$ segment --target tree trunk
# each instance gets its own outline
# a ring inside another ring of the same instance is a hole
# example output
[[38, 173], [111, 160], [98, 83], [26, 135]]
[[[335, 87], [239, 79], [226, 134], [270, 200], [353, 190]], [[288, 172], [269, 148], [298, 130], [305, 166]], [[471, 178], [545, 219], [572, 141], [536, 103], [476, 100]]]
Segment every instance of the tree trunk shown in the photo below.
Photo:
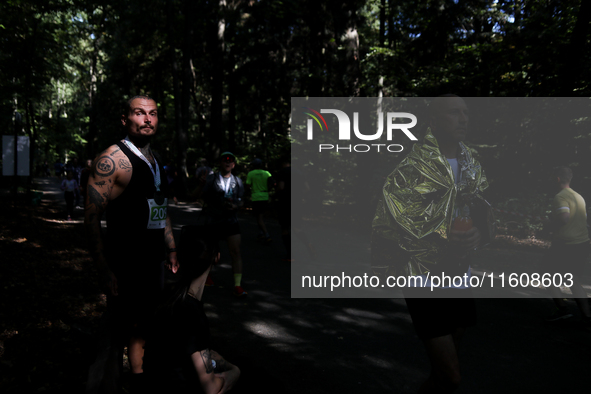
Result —
[[562, 72], [563, 82], [561, 85], [561, 96], [572, 96], [577, 86], [580, 82], [583, 71], [584, 62], [581, 60], [587, 57], [589, 50], [589, 46], [587, 42], [587, 38], [589, 31], [589, 25], [591, 21], [591, 2], [587, 0], [582, 0], [577, 15], [577, 21], [572, 32], [569, 42], [565, 49], [565, 55], [562, 62], [563, 68]]
[[[386, 12], [386, 0], [381, 0], [380, 6], [379, 43], [380, 48], [384, 48], [385, 44], [385, 34]], [[384, 55], [378, 55], [378, 65], [377, 69], [379, 74], [377, 84], [377, 91], [376, 93], [377, 97], [382, 98], [383, 96], [383, 88], [384, 82], [383, 71]], [[379, 102], [380, 107], [378, 111], [381, 111], [381, 99]]]
[[[180, 70], [174, 44], [170, 46], [170, 57], [172, 68], [174, 103], [174, 110], [175, 116], [174, 127], [177, 150], [180, 149], [180, 143], [179, 141], [183, 134], [183, 122], [184, 124], [182, 108], [182, 94], [180, 76]], [[172, 0], [167, 0], [167, 25], [170, 41], [174, 43], [174, 34], [176, 23], [175, 8]]]
[[345, 42], [347, 61], [347, 93], [354, 97], [360, 96], [360, 89], [359, 84], [361, 73], [359, 63], [359, 37], [356, 25], [356, 14], [353, 8], [350, 12], [350, 17], [348, 23], [348, 27], [345, 36]]
[[[90, 76], [90, 80], [88, 96], [89, 108], [89, 119], [87, 140], [88, 142], [86, 149], [86, 160], [93, 159], [97, 153], [96, 150], [95, 143], [98, 133], [96, 117], [97, 112], [96, 103], [97, 74], [98, 48], [96, 35], [92, 42], [93, 51], [92, 51], [90, 68], [89, 72]], [[94, 24], [91, 28], [92, 34], [95, 34]]]
[[394, 0], [388, 0], [388, 17], [387, 15], [388, 23], [388, 34], [387, 32], [388, 40], [388, 44], [389, 48], [394, 49], [396, 49], [396, 42], [394, 32], [395, 34], [394, 21]]
[[30, 142], [30, 148], [29, 167], [31, 172], [31, 176], [29, 178], [29, 187], [31, 184], [33, 175], [35, 174], [34, 170], [36, 170], [34, 166], [36, 161], [36, 140], [37, 134], [35, 121], [34, 114], [34, 110], [31, 101], [27, 102], [26, 118], [27, 128], [27, 132], [29, 136]]
[[230, 73], [229, 84], [228, 117], [228, 144], [230, 151], [234, 151], [236, 147], [236, 135], [235, 131], [236, 125], [236, 96], [238, 91], [236, 74], [232, 66]]
[[213, 142], [209, 156], [215, 159], [219, 158], [224, 141], [223, 114], [223, 100], [224, 58], [224, 42], [225, 24], [224, 13], [226, 4], [226, 0], [220, 0], [214, 13], [217, 17], [217, 23], [215, 26], [215, 33], [212, 37], [212, 43], [211, 41], [213, 67], [212, 74], [212, 85], [211, 99], [212, 97], [209, 137]]

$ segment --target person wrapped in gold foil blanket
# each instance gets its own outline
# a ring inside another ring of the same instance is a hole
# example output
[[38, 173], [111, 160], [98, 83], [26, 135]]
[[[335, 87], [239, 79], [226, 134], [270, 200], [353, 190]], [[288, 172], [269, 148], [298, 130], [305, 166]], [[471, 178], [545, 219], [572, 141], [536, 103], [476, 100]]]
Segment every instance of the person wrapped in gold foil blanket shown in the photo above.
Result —
[[[372, 224], [372, 268], [377, 275], [420, 275], [429, 272], [453, 272], [458, 264], [450, 261], [449, 244], [448, 240], [453, 220], [464, 205], [469, 207], [474, 224], [480, 231], [480, 246], [490, 242], [492, 231], [492, 210], [481, 194], [488, 186], [488, 182], [481, 166], [461, 140], [463, 136], [452, 135], [457, 130], [447, 131], [442, 126], [437, 139], [430, 128], [421, 143], [415, 144], [409, 154], [394, 170], [388, 177], [383, 187], [382, 192]], [[451, 138], [458, 147], [457, 161], [459, 180], [456, 181], [452, 167], [440, 150], [438, 139], [447, 141]], [[438, 124], [445, 123], [438, 119]]]

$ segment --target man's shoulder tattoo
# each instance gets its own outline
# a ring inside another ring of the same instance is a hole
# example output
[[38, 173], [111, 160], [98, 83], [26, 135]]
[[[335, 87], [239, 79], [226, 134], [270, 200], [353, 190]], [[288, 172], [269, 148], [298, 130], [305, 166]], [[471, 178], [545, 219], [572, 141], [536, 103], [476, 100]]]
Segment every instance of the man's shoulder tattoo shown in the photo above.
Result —
[[112, 175], [115, 171], [115, 163], [111, 157], [105, 155], [99, 158], [96, 163], [95, 168], [95, 174], [102, 177], [107, 177]]
[[119, 158], [119, 167], [127, 172], [131, 172], [133, 168], [131, 163], [130, 162], [130, 161], [125, 158], [121, 158], [120, 160]]

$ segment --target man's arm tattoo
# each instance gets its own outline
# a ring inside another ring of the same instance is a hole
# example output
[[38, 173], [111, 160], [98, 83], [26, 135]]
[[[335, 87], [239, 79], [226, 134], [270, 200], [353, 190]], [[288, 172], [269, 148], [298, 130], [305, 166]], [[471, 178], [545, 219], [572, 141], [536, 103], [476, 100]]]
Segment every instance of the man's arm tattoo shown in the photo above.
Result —
[[122, 150], [118, 147], [117, 149], [110, 154], [110, 156], [113, 156], [117, 153], [121, 151]]
[[174, 239], [172, 231], [172, 229], [167, 227], [165, 230], [165, 244], [168, 245], [174, 244]]
[[88, 195], [89, 201], [90, 204], [94, 204], [97, 207], [101, 208], [103, 205], [105, 201], [104, 199], [98, 191], [93, 187], [89, 185], [87, 188]]
[[105, 206], [105, 201], [98, 191], [93, 187], [89, 185], [87, 188], [88, 196], [88, 202], [86, 206], [85, 217], [85, 226], [89, 244], [89, 250], [92, 256], [95, 260], [100, 258], [102, 253], [103, 247], [101, 236], [101, 228], [100, 219]]
[[207, 349], [201, 352], [200, 352], [205, 368], [207, 374], [214, 372], [214, 369], [212, 363], [210, 351], [211, 350]]
[[215, 351], [211, 349], [210, 353], [210, 357], [212, 361], [212, 365], [215, 373], [219, 373], [224, 372], [230, 369], [225, 359]]
[[86, 228], [86, 233], [88, 238], [89, 250], [93, 258], [96, 258], [102, 249], [102, 245], [100, 241], [101, 236], [100, 227], [96, 223], [97, 218], [97, 214], [91, 212], [88, 216], [88, 220], [85, 224]]
[[115, 171], [115, 162], [110, 157], [106, 156], [102, 156], [97, 160], [94, 171], [96, 175], [103, 177], [107, 177], [113, 175]]
[[105, 181], [101, 181], [99, 182], [95, 182], [94, 184], [100, 187], [104, 186], [106, 183]]
[[130, 172], [132, 169], [133, 168], [130, 162], [126, 159], [120, 159], [119, 162], [119, 167], [127, 172]]
[[175, 248], [176, 246], [173, 233], [172, 228], [171, 222], [169, 217], [167, 217], [166, 220], [166, 225], [164, 235], [164, 239], [165, 245], [169, 248]]

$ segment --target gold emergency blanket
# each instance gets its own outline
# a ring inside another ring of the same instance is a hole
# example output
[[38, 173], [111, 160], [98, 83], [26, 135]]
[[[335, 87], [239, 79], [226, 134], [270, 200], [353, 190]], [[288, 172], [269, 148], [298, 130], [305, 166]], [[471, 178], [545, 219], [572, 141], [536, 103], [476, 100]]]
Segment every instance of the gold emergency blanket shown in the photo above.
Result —
[[372, 247], [372, 267], [376, 273], [389, 274], [419, 275], [433, 270], [439, 256], [445, 255], [448, 243], [447, 239], [454, 215], [454, 210], [467, 204], [471, 207], [481, 207], [486, 210], [486, 232], [492, 235], [491, 220], [492, 211], [480, 193], [488, 187], [488, 183], [480, 165], [473, 157], [464, 144], [460, 143], [460, 153], [457, 157], [461, 172], [460, 182], [455, 185], [453, 171], [447, 159], [440, 153], [437, 141], [429, 130], [423, 142], [414, 145], [410, 153], [395, 169], [386, 180], [373, 222]]

